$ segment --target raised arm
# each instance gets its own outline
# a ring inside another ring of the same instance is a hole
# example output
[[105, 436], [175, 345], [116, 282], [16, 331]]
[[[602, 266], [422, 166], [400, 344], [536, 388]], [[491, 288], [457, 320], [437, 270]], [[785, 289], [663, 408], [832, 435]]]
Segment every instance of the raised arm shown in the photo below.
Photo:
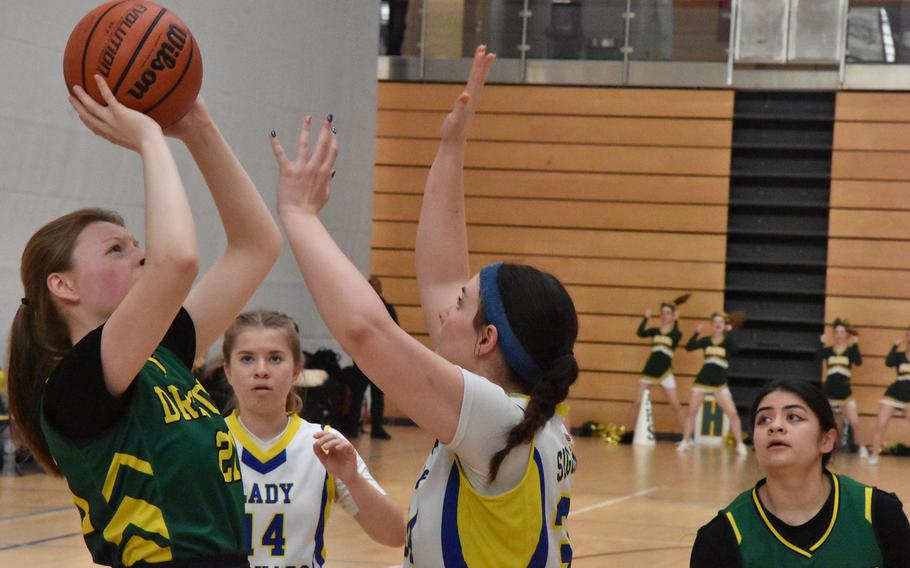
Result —
[[272, 138], [272, 147], [279, 165], [278, 213], [297, 263], [318, 310], [330, 332], [368, 377], [413, 420], [444, 443], [451, 441], [456, 430], [463, 396], [463, 378], [458, 368], [424, 346], [394, 323], [380, 298], [357, 269], [338, 247], [318, 218], [318, 213], [328, 200], [332, 169], [338, 152], [338, 144], [327, 120], [323, 122], [321, 133], [312, 154], [309, 148], [310, 120], [307, 116], [301, 128], [296, 159], [288, 159], [277, 138]]
[[684, 346], [686, 351], [694, 351], [698, 349], [707, 347], [711, 340], [710, 337], [699, 339], [699, 334], [701, 330], [701, 323], [688, 341]]
[[314, 453], [328, 472], [344, 483], [351, 495], [358, 510], [354, 518], [371, 539], [379, 543], [393, 547], [400, 547], [405, 545], [405, 520], [401, 509], [395, 501], [378, 490], [358, 472], [358, 455], [349, 441], [330, 431], [323, 431], [315, 434]]
[[851, 351], [850, 356], [852, 364], [857, 366], [861, 366], [863, 361], [858, 344], [858, 342], [854, 342], [850, 348]]
[[[137, 152], [142, 159], [145, 194], [145, 235], [146, 255], [138, 278], [107, 320], [103, 332], [101, 344], [101, 361], [108, 390], [117, 397], [126, 391], [150, 355], [161, 341], [185, 299], [198, 270], [198, 255], [193, 218], [175, 162], [159, 126], [149, 117], [125, 107], [116, 100], [104, 80], [96, 74], [95, 78], [106, 106], [99, 105], [76, 86], [70, 100], [80, 118], [93, 132], [116, 144]], [[132, 246], [125, 243], [120, 243], [121, 247]]]
[[885, 362], [886, 366], [891, 367], [899, 367], [901, 360], [898, 349], [901, 344], [901, 341], [897, 341], [891, 348], [889, 352], [886, 357]]
[[444, 120], [441, 131], [441, 142], [427, 179], [417, 232], [415, 251], [416, 273], [421, 302], [428, 332], [432, 341], [437, 345], [440, 326], [439, 313], [457, 297], [470, 276], [465, 220], [463, 172], [469, 125], [479, 102], [480, 95], [495, 56], [487, 53], [485, 46], [479, 46], [476, 51], [467, 86], [456, 100], [453, 109]]
[[645, 313], [643, 318], [636, 332], [637, 336], [641, 338], [648, 337], [654, 335], [652, 331], [647, 328], [647, 324], [652, 314], [651, 310], [649, 308]]
[[186, 308], [195, 323], [197, 356], [204, 353], [220, 336], [246, 304], [278, 258], [282, 246], [281, 235], [273, 218], [254, 184], [211, 118], [203, 101], [198, 99], [188, 115], [167, 131], [168, 135], [178, 138], [187, 146], [206, 181], [222, 222], [227, 237], [227, 247], [223, 254], [192, 289], [186, 301]]

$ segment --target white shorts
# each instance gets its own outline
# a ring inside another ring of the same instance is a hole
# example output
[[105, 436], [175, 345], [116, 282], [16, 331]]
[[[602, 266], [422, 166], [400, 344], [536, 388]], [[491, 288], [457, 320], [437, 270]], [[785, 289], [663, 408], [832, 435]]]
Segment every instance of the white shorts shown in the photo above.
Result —
[[726, 390], [726, 391], [730, 392], [727, 384], [715, 387], [716, 386], [701, 385], [695, 382], [692, 387], [692, 391], [698, 391], [707, 394], [718, 394]]
[[830, 405], [835, 413], [841, 412], [844, 406], [850, 406], [856, 410], [856, 402], [852, 397], [845, 400], [832, 399], [828, 399]]
[[890, 406], [897, 409], [907, 409], [908, 404], [889, 397], [885, 397], [880, 399], [880, 403], [886, 405]]
[[649, 377], [642, 377], [641, 382], [651, 385], [659, 384], [665, 389], [677, 389], [674, 373], [669, 373], [660, 379]]

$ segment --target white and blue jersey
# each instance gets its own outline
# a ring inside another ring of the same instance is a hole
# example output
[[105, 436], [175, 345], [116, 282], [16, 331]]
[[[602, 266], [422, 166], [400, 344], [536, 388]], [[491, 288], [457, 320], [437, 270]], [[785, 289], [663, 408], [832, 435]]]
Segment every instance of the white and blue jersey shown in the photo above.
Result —
[[536, 434], [532, 444], [515, 447], [504, 460], [494, 483], [488, 483], [489, 463], [492, 456], [505, 446], [508, 431], [522, 420], [527, 397], [506, 394], [498, 385], [462, 369], [464, 380], [464, 397], [456, 433], [451, 443], [435, 445], [417, 482], [409, 509], [404, 567], [456, 567], [477, 566], [558, 568], [571, 565], [572, 551], [566, 526], [571, 496], [571, 477], [576, 467], [573, 442], [564, 424], [566, 406], [561, 404], [556, 413]]
[[[323, 429], [320, 425], [309, 423], [294, 414], [290, 416], [285, 430], [273, 440], [263, 442], [245, 428], [236, 411], [225, 419], [235, 439], [240, 460], [245, 502], [246, 546], [251, 568], [318, 568], [324, 566], [326, 555], [324, 534], [332, 503], [337, 502], [354, 517], [359, 509], [344, 484], [327, 472], [313, 452], [314, 434]], [[358, 473], [380, 492], [386, 494], [372, 477], [361, 457], [357, 455]], [[337, 431], [331, 430], [333, 434], [342, 437]]]

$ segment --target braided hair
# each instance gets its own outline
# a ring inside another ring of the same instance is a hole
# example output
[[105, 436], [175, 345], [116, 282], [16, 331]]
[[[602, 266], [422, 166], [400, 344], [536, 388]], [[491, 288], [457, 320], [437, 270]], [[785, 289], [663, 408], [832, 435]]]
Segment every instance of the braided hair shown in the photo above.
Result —
[[[537, 431], [555, 415], [557, 405], [568, 397], [569, 388], [578, 377], [578, 366], [573, 351], [578, 332], [578, 319], [572, 299], [561, 283], [552, 275], [529, 266], [514, 264], [496, 265], [495, 284], [506, 321], [499, 324], [510, 328], [525, 355], [532, 360], [525, 365], [516, 365], [509, 352], [501, 347], [505, 359], [516, 382], [525, 388], [530, 397], [525, 409], [523, 419], [508, 431], [506, 446], [491, 457], [489, 479], [491, 483], [495, 480], [502, 462], [514, 447], [531, 442]], [[474, 321], [477, 330], [490, 323], [488, 317], [489, 306], [482, 302]], [[490, 298], [482, 291], [482, 298]]]

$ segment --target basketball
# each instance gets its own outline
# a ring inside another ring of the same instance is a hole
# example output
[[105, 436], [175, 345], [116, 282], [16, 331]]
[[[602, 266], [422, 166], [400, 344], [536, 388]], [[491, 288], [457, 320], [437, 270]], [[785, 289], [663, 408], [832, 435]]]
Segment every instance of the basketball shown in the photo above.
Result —
[[202, 81], [202, 63], [198, 45], [186, 25], [174, 13], [155, 3], [143, 0], [117, 0], [98, 6], [81, 19], [70, 34], [64, 53], [64, 77], [68, 90], [72, 93], [73, 86], [79, 85], [96, 101], [103, 103], [93, 75], [98, 74], [104, 77], [118, 101], [128, 107], [147, 114], [163, 127], [171, 126], [188, 112], [197, 97]]

